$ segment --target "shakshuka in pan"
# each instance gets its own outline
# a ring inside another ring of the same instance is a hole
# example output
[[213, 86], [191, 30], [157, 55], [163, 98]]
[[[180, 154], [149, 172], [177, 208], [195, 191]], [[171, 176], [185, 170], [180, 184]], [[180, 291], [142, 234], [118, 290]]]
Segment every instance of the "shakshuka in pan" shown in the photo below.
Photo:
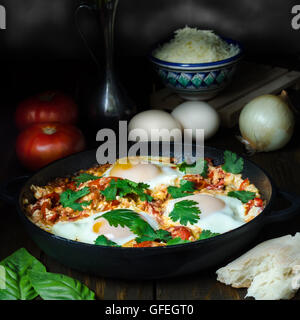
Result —
[[213, 159], [199, 159], [195, 164], [181, 163], [175, 163], [173, 158], [153, 158], [137, 157], [125, 159], [119, 159], [113, 164], [98, 165], [87, 170], [82, 170], [69, 177], [60, 177], [43, 186], [33, 185], [31, 187], [35, 200], [23, 199], [27, 216], [31, 221], [44, 230], [61, 237], [81, 242], [97, 245], [131, 247], [150, 247], [165, 246], [198, 241], [230, 231], [250, 221], [263, 211], [265, 203], [261, 197], [258, 188], [246, 177], [242, 178], [243, 164], [243, 159], [229, 151], [225, 151], [223, 165], [214, 165]]

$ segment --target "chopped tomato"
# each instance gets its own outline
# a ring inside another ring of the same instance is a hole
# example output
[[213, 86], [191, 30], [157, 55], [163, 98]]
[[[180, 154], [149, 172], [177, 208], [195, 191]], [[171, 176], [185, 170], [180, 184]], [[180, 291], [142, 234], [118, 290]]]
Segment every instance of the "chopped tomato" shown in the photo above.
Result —
[[245, 190], [246, 187], [249, 186], [250, 183], [248, 178], [247, 178], [244, 180], [243, 181], [240, 186], [239, 189], [241, 191]]
[[76, 190], [76, 183], [75, 182], [71, 182], [66, 185], [66, 189], [70, 189], [74, 191]]
[[45, 221], [50, 222], [54, 222], [58, 217], [59, 216], [57, 212], [53, 211], [51, 211], [52, 207], [52, 204], [50, 199], [48, 197], [48, 199], [44, 201], [41, 207], [41, 212]]
[[157, 207], [158, 206], [161, 204], [161, 201], [157, 201], [152, 203], [146, 202], [145, 210], [150, 214], [156, 215], [160, 215], [160, 212]]
[[206, 157], [204, 158], [208, 163], [209, 165], [213, 166], [213, 163], [211, 158]]
[[89, 186], [94, 186], [99, 189], [102, 190], [104, 190], [108, 185], [111, 181], [111, 180], [115, 180], [116, 181], [122, 178], [114, 177], [104, 177], [96, 180], [91, 181], [89, 184]]
[[185, 180], [190, 181], [194, 183], [196, 188], [199, 189], [205, 188], [207, 184], [207, 183], [202, 176], [198, 174], [193, 174], [195, 175], [189, 174], [191, 175], [186, 175], [182, 178]]
[[44, 201], [41, 207], [41, 211], [43, 215], [43, 216], [46, 220], [46, 209], [50, 210], [51, 208], [51, 202], [49, 201]]
[[247, 204], [246, 203], [246, 208], [245, 215], [247, 215], [250, 210], [253, 206], [258, 207], [262, 207], [263, 205], [263, 200], [259, 198], [254, 198], [253, 200], [249, 200]]
[[143, 241], [143, 242], [135, 244], [134, 247], [154, 247], [159, 246], [159, 243], [152, 241]]
[[260, 198], [254, 198], [254, 205], [257, 207], [262, 207], [263, 205], [263, 200]]
[[209, 178], [212, 179], [213, 179], [214, 175], [214, 171], [211, 171], [208, 175]]
[[52, 213], [51, 215], [47, 217], [47, 221], [52, 222], [52, 223], [56, 221], [59, 216], [60, 215], [56, 212], [52, 212], [54, 211], [50, 212]]
[[247, 215], [252, 207], [254, 206], [254, 200], [249, 200], [247, 204], [246, 205], [245, 215]]
[[191, 237], [191, 233], [189, 229], [189, 228], [182, 226], [177, 226], [169, 228], [166, 230], [169, 231], [171, 234], [172, 238], [180, 237], [183, 240], [187, 240]]
[[52, 205], [54, 205], [59, 202], [60, 197], [58, 193], [54, 192], [53, 192], [49, 194], [44, 197], [44, 198], [48, 199], [46, 198], [50, 198], [51, 200]]
[[120, 201], [116, 200], [112, 200], [111, 203], [112, 206], [118, 206], [120, 203]]
[[220, 179], [220, 181], [216, 184], [211, 184], [206, 187], [208, 190], [217, 189], [222, 189], [224, 186], [224, 179]]

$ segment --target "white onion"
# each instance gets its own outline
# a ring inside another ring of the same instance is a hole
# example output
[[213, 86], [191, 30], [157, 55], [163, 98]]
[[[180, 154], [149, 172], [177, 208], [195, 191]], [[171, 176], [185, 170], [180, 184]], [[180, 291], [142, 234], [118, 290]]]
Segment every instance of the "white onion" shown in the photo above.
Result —
[[257, 97], [248, 103], [243, 109], [239, 118], [239, 126], [242, 136], [242, 140], [251, 151], [273, 151], [281, 148], [287, 144], [293, 134], [294, 126], [294, 116], [286, 101], [285, 93], [284, 90], [281, 96], [270, 95], [270, 94]]

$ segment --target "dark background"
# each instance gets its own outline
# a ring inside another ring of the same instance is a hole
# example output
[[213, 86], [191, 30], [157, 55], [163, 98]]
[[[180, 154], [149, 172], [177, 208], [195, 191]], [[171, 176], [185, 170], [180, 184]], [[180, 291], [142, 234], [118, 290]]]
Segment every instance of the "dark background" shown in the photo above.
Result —
[[[293, 6], [300, 3], [296, 0], [230, 0], [226, 1], [216, 0], [119, 0], [116, 21], [116, 56], [117, 72], [129, 94], [136, 102], [140, 110], [148, 108], [149, 95], [156, 79], [147, 60], [146, 56], [153, 44], [164, 39], [177, 29], [186, 25], [215, 30], [219, 34], [238, 40], [244, 45], [247, 60], [282, 66], [294, 69], [300, 69], [300, 30], [293, 30], [291, 24]], [[0, 30], [0, 92], [1, 96], [0, 107], [13, 111], [20, 100], [30, 95], [46, 89], [60, 89], [73, 95], [80, 105], [81, 112], [84, 117], [89, 87], [93, 84], [96, 68], [82, 41], [77, 30], [74, 15], [76, 8], [82, 3], [93, 3], [93, 1], [67, 0], [0, 0], [0, 4], [7, 9], [7, 30]], [[100, 61], [104, 62], [104, 55], [102, 33], [95, 18], [90, 12], [86, 11], [79, 14], [80, 25], [85, 35]]]
[[[117, 53], [122, 56], [145, 56], [153, 43], [164, 38], [174, 30], [187, 24], [191, 26], [207, 29], [212, 29], [221, 34], [241, 41], [248, 53], [292, 54], [300, 53], [299, 31], [291, 29], [291, 8], [300, 2], [296, 0], [186, 0], [119, 0], [116, 22], [116, 35]], [[7, 8], [7, 30], [1, 33], [1, 53], [9, 57], [21, 58], [64, 59], [89, 59], [75, 27], [74, 12], [79, 3], [90, 3], [94, 1], [64, 0], [0, 0], [0, 4]], [[101, 46], [97, 39], [102, 37], [88, 13], [87, 14], [82, 16], [82, 24], [87, 34], [93, 38], [95, 45]]]

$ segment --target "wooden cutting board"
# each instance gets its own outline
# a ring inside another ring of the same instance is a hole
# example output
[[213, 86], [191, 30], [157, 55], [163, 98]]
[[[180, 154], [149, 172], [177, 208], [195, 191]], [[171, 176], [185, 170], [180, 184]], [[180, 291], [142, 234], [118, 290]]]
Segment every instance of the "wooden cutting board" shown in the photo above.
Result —
[[[218, 110], [222, 121], [222, 125], [226, 127], [232, 127], [237, 124], [240, 111], [244, 107], [247, 102], [256, 97], [263, 94], [277, 94], [282, 90], [293, 86], [300, 90], [300, 72], [283, 68], [247, 62], [242, 62], [231, 84], [222, 92], [217, 96], [207, 101], [211, 105]], [[167, 88], [156, 90], [155, 87], [150, 98], [150, 104], [151, 108], [172, 111], [176, 106], [185, 101], [185, 100]]]

